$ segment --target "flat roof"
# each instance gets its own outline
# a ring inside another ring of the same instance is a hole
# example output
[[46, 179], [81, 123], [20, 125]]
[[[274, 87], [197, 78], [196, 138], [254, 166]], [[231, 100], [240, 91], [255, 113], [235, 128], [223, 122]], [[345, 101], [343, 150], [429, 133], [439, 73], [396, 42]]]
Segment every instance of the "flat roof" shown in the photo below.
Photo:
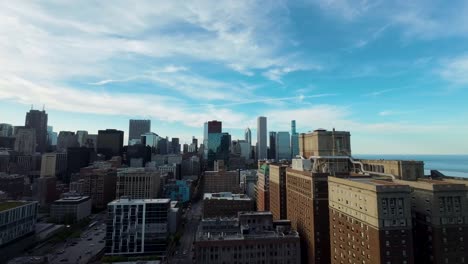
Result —
[[54, 202], [67, 203], [72, 203], [84, 201], [89, 199], [91, 197], [87, 196], [71, 196], [69, 197], [65, 197], [57, 200]]
[[222, 192], [218, 193], [204, 193], [204, 195], [203, 199], [220, 200], [251, 200], [251, 198], [244, 194], [234, 194], [230, 192]]
[[8, 201], [4, 202], [0, 202], [0, 212], [15, 208], [20, 206], [28, 204], [30, 202], [20, 201]]
[[122, 197], [119, 199], [117, 199], [109, 203], [110, 204], [118, 205], [119, 204], [134, 204], [153, 203], [170, 203], [171, 200], [169, 199], [134, 199], [122, 198]]

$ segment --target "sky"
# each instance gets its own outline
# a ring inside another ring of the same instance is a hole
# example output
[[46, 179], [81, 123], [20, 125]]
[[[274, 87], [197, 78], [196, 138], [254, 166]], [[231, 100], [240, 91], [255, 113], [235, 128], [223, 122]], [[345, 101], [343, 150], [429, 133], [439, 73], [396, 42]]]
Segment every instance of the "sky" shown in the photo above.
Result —
[[202, 139], [204, 121], [221, 119], [224, 131], [241, 140], [245, 129], [250, 126], [255, 143], [257, 116], [267, 116], [269, 131], [290, 131], [290, 120], [296, 119], [298, 132], [306, 132], [321, 128], [351, 131], [352, 153], [363, 154], [468, 154], [468, 106], [468, 1], [462, 1], [378, 1], [367, 0], [218, 1], [1, 1], [0, 6], [0, 122], [22, 125], [29, 108], [41, 109], [45, 105], [49, 120], [55, 131], [88, 130], [91, 134], [108, 127], [123, 130], [128, 136], [128, 119], [152, 119], [152, 131], [162, 136], [179, 137], [182, 143], [189, 142], [192, 135]]

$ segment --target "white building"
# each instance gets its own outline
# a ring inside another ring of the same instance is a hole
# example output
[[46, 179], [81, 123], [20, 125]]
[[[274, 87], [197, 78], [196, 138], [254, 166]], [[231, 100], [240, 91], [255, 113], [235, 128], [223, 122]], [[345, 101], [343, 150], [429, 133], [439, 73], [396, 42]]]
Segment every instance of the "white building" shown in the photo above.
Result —
[[107, 255], [124, 255], [147, 254], [164, 255], [167, 249], [167, 237], [169, 233], [168, 217], [170, 210], [170, 199], [135, 199], [121, 198], [108, 204], [108, 218], [105, 251]]
[[19, 201], [7, 201], [5, 202], [0, 202], [0, 247], [7, 243], [12, 241], [16, 239], [34, 232], [37, 219], [37, 212], [38, 202], [34, 201], [33, 202]]
[[89, 216], [91, 213], [92, 202], [89, 196], [69, 196], [55, 201], [51, 206], [51, 216], [56, 223], [66, 223], [68, 224], [77, 222]]

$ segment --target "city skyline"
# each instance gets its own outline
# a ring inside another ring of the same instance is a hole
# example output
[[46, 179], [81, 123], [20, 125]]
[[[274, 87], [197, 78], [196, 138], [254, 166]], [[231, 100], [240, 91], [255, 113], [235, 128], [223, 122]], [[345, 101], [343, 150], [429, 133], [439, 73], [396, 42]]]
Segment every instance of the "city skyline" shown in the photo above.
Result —
[[437, 1], [388, 2], [366, 1], [352, 4], [348, 1], [261, 2], [167, 3], [139, 2], [138, 6], [129, 2], [115, 3], [112, 8], [102, 5], [80, 3], [16, 2], [0, 3], [0, 30], [5, 39], [0, 47], [0, 102], [1, 122], [21, 126], [32, 103], [39, 110], [45, 105], [49, 124], [57, 131], [87, 130], [91, 135], [102, 129], [113, 128], [123, 131], [128, 140], [128, 119], [151, 119], [153, 133], [180, 137], [182, 143], [189, 143], [192, 136], [203, 139], [203, 123], [209, 120], [223, 120], [223, 130], [230, 133], [233, 139], [242, 139], [245, 128], [250, 127], [255, 136], [257, 116], [268, 117], [268, 131], [289, 131], [291, 119], [296, 120], [299, 134], [321, 128], [351, 131], [354, 153], [403, 154], [467, 154], [468, 142], [462, 140], [467, 129], [468, 111], [466, 104], [468, 60], [466, 18], [463, 11], [468, 9], [468, 3], [458, 0], [446, 6]]

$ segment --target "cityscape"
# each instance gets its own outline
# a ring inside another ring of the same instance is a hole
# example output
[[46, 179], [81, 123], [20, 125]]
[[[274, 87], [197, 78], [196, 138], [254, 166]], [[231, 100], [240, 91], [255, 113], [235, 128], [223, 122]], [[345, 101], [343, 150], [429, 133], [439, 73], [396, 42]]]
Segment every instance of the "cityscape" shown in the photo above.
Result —
[[281, 0], [95, 1], [18, 0], [0, 2], [0, 264], [409, 264], [468, 264], [468, 1], [414, 0]]

